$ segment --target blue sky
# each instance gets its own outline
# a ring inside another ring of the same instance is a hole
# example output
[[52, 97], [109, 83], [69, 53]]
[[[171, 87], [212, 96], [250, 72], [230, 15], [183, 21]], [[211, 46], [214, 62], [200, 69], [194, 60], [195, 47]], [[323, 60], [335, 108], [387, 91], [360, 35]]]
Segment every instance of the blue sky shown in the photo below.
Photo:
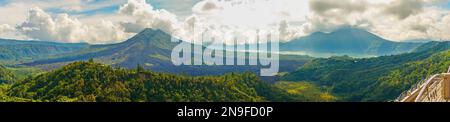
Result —
[[450, 2], [447, 2], [446, 7], [449, 8], [450, 8]]

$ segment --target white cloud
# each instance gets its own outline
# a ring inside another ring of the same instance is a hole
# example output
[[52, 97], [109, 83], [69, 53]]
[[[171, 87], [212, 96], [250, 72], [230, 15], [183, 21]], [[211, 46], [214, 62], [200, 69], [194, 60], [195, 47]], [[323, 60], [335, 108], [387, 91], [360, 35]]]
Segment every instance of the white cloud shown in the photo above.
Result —
[[223, 10], [223, 6], [222, 8], [220, 4], [219, 1], [213, 0], [203, 0], [205, 1], [201, 1], [194, 5], [192, 9], [193, 12], [199, 14], [204, 14], [211, 13], [217, 11]]
[[36, 7], [29, 11], [29, 15], [26, 21], [16, 27], [18, 31], [31, 38], [34, 39], [50, 41], [75, 42], [103, 43], [107, 43], [116, 42], [119, 40], [123, 40], [128, 37], [126, 33], [119, 27], [110, 22], [106, 21], [102, 21], [101, 24], [93, 25], [86, 25], [82, 23], [75, 18], [71, 18], [66, 14], [59, 14], [55, 17], [53, 17], [41, 9]]
[[145, 0], [129, 0], [127, 4], [122, 5], [119, 10], [119, 13], [127, 16], [131, 16], [133, 19], [130, 21], [122, 22], [120, 23], [122, 27], [124, 27], [127, 32], [129, 32], [136, 33], [141, 31], [145, 28], [151, 28], [160, 29], [168, 33], [175, 34], [177, 34], [179, 30], [178, 19], [177, 21], [177, 16], [163, 9], [155, 10], [153, 8], [150, 4], [146, 3]]
[[404, 19], [410, 16], [411, 15], [416, 14], [422, 11], [425, 6], [429, 4], [438, 3], [446, 0], [395, 0], [390, 2], [389, 3], [385, 9], [384, 7], [384, 12], [388, 14], [394, 15], [398, 17], [400, 19]]
[[[217, 33], [233, 33], [247, 35], [246, 33], [258, 30], [262, 31], [279, 30], [281, 33], [282, 40], [288, 40], [305, 34], [296, 25], [304, 23], [306, 17], [309, 11], [308, 6], [308, 1], [298, 0], [225, 0], [203, 0], [195, 5], [192, 10], [196, 19], [196, 24], [201, 24], [200, 26], [206, 27], [209, 31], [213, 30]], [[224, 41], [230, 41], [229, 39]]]
[[424, 8], [423, 12], [418, 14], [412, 15], [402, 20], [392, 19], [387, 19], [383, 21], [376, 21], [379, 23], [374, 23], [372, 28], [369, 28], [373, 31], [382, 35], [387, 38], [395, 40], [409, 40], [422, 39], [445, 40], [450, 40], [449, 31], [450, 33], [450, 21], [447, 21], [450, 17], [449, 11], [435, 8]]
[[0, 25], [0, 37], [4, 39], [27, 39], [27, 38], [18, 33], [17, 33], [16, 29], [8, 24], [4, 24]]
[[194, 14], [198, 15], [201, 18], [205, 18], [208, 22], [206, 23], [213, 23], [225, 25], [230, 26], [238, 26], [255, 28], [260, 27], [264, 27], [268, 25], [272, 25], [278, 23], [282, 20], [288, 19], [290, 21], [303, 21], [309, 10], [307, 5], [307, 1], [280, 0], [231, 0], [227, 1], [219, 0], [204, 0], [193, 7]]

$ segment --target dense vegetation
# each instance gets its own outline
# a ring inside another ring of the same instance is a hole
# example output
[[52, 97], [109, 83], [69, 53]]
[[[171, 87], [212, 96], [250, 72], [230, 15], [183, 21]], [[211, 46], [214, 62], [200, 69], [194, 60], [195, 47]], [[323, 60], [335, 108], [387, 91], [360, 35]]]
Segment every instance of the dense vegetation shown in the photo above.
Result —
[[376, 84], [370, 88], [371, 91], [365, 91], [365, 100], [371, 101], [381, 99], [389, 99], [397, 97], [402, 92], [410, 88], [414, 84], [419, 81], [424, 79], [434, 74], [446, 72], [450, 65], [450, 50], [448, 50], [434, 55], [424, 60], [420, 61], [413, 62], [402, 65], [402, 68], [399, 68], [392, 71], [386, 76], [379, 78]]
[[4, 66], [0, 65], [0, 83], [11, 83], [15, 78], [15, 76], [12, 71], [11, 71]]
[[288, 74], [283, 77], [283, 80], [294, 81], [311, 81], [316, 84], [324, 86], [330, 87], [332, 92], [339, 96], [341, 101], [385, 101], [394, 99], [397, 96], [403, 91], [407, 89], [413, 84], [425, 78], [431, 74], [444, 72], [448, 68], [450, 59], [449, 54], [450, 43], [442, 42], [443, 43], [432, 42], [418, 48], [421, 49], [413, 53], [390, 56], [384, 56], [376, 58], [371, 58], [357, 59], [346, 56], [328, 58], [326, 59], [316, 59], [304, 65], [303, 67], [296, 71]]
[[15, 97], [11, 97], [7, 95], [7, 92], [9, 88], [10, 90], [10, 85], [6, 84], [0, 84], [0, 102], [32, 102], [36, 100], [34, 100], [28, 99]]
[[15, 66], [8, 66], [0, 65], [0, 84], [11, 84], [22, 80], [26, 78], [37, 74], [41, 72], [43, 72], [42, 71], [36, 68], [29, 67]]
[[328, 88], [324, 88], [318, 87], [318, 86], [308, 82], [293, 82], [279, 81], [281, 82], [277, 82], [274, 86], [279, 89], [283, 90], [284, 95], [288, 97], [285, 97], [286, 101], [299, 101], [316, 102], [320, 102], [322, 101], [327, 102], [336, 101], [337, 97], [334, 96], [328, 92]]
[[[90, 61], [91, 62], [75, 62], [53, 72], [42, 74], [15, 84], [11, 86], [8, 91], [8, 96], [18, 98], [32, 99], [39, 101], [80, 101], [113, 102], [141, 102], [145, 101], [160, 102], [164, 101], [169, 102], [183, 102], [190, 101], [211, 102], [220, 101], [239, 102], [264, 101], [331, 101], [333, 97], [329, 94], [321, 93], [320, 89], [307, 85], [305, 89], [301, 90], [296, 94], [289, 93], [282, 84], [275, 87], [260, 80], [255, 74], [247, 73], [239, 74], [233, 73], [220, 76], [212, 76], [192, 77], [152, 72], [144, 70], [141, 66], [134, 70], [128, 70], [119, 68], [115, 68]], [[302, 94], [300, 98], [299, 92], [312, 93], [311, 95], [315, 95], [319, 94], [319, 96], [307, 96], [308, 94]], [[293, 96], [297, 98], [288, 99]], [[283, 90], [279, 89], [281, 86]]]

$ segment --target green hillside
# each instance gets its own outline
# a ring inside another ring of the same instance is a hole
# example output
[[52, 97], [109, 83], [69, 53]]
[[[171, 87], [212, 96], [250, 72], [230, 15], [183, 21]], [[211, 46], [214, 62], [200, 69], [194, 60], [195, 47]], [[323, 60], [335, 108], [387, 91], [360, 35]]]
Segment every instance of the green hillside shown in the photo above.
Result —
[[10, 89], [11, 85], [5, 84], [0, 84], [0, 102], [40, 102], [35, 100], [22, 98], [15, 97], [11, 97], [7, 95], [8, 90]]
[[[329, 101], [334, 100], [327, 97], [323, 99], [312, 96], [289, 99], [287, 98], [295, 95], [290, 95], [284, 88], [283, 90], [261, 81], [256, 75], [250, 73], [236, 74], [235, 73], [218, 76], [212, 76], [192, 77], [152, 72], [146, 71], [140, 66], [135, 70], [128, 70], [120, 68], [115, 68], [90, 61], [88, 62], [77, 62], [69, 64], [58, 70], [33, 77], [12, 85], [8, 92], [8, 97], [30, 99], [41, 101], [85, 101], [108, 102], [139, 102], [143, 101], [158, 102], [164, 101], [171, 102], [184, 102], [188, 101], [207, 102], [243, 102], [266, 101], [289, 101], [293, 100], [300, 101]], [[302, 90], [306, 93], [322, 94], [320, 89], [309, 86], [308, 89]]]
[[0, 84], [11, 84], [22, 80], [26, 78], [37, 74], [42, 72], [42, 71], [36, 68], [31, 67], [17, 66], [8, 66], [0, 65]]
[[13, 72], [8, 69], [4, 66], [0, 65], [0, 84], [3, 83], [9, 83], [13, 82], [13, 79], [14, 81], [16, 77]]
[[87, 47], [89, 45], [82, 43], [74, 43], [76, 44], [62, 43], [47, 42], [39, 41], [24, 41], [14, 40], [0, 39], [0, 61], [15, 61], [15, 63], [24, 63], [24, 61], [29, 61], [38, 59], [47, 58], [50, 56], [78, 51], [82, 49]]
[[425, 60], [413, 62], [402, 65], [402, 68], [398, 68], [394, 70], [389, 72], [389, 74], [378, 79], [377, 83], [371, 87], [371, 91], [368, 90], [364, 91], [365, 95], [363, 100], [369, 101], [381, 99], [391, 99], [397, 97], [401, 93], [406, 90], [407, 90], [413, 85], [419, 81], [424, 79], [434, 74], [443, 73], [447, 71], [450, 65], [450, 50], [449, 50], [435, 54], [429, 58], [425, 59]]
[[448, 68], [450, 59], [449, 56], [450, 42], [430, 42], [418, 48], [417, 52], [405, 54], [389, 56], [385, 56], [374, 58], [355, 59], [347, 56], [335, 57], [323, 59], [316, 59], [306, 64], [296, 71], [286, 75], [281, 79], [289, 81], [311, 81], [312, 83], [332, 88], [332, 93], [337, 94], [342, 101], [385, 101], [394, 99], [397, 96], [403, 91], [407, 89], [413, 84], [423, 79], [427, 76], [434, 73], [444, 72], [446, 68]]
[[338, 98], [330, 93], [327, 88], [320, 87], [312, 83], [306, 82], [292, 82], [280, 81], [273, 85], [278, 89], [281, 89], [284, 96], [285, 101], [294, 101], [319, 102], [329, 102], [338, 100]]

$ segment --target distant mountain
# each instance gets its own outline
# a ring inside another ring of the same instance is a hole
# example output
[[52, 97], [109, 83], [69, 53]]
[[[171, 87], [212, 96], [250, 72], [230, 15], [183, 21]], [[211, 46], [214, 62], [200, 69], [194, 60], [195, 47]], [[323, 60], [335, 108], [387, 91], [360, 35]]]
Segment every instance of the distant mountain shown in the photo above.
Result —
[[364, 57], [369, 56], [378, 56], [398, 54], [410, 52], [424, 43], [399, 42], [395, 42], [384, 39], [376, 35], [361, 29], [346, 27], [347, 28], [342, 28], [330, 33], [317, 32], [305, 37], [298, 38], [293, 40], [289, 42], [280, 44], [280, 50], [285, 51], [299, 51], [304, 52], [307, 54], [323, 56], [341, 55], [360, 56]]
[[56, 58], [53, 58], [35, 61], [30, 63], [26, 63], [26, 65], [37, 65], [58, 63], [65, 62], [70, 62], [83, 60], [87, 60], [92, 58], [109, 64], [122, 66], [128, 68], [133, 68], [137, 66], [137, 64], [141, 64], [147, 67], [151, 67], [163, 65], [169, 65], [170, 61], [168, 56], [170, 56], [171, 50], [177, 43], [170, 43], [170, 35], [167, 34], [159, 30], [146, 29], [139, 33], [135, 36], [121, 43], [114, 44], [98, 45], [90, 45], [88, 49], [78, 52]]
[[53, 42], [35, 41], [22, 41], [18, 40], [0, 39], [0, 61], [23, 61], [37, 59], [48, 58], [48, 56], [67, 53], [75, 52], [87, 47], [88, 45], [89, 44], [81, 43], [57, 43]]
[[450, 49], [450, 41], [446, 41], [442, 42], [431, 41], [431, 42], [426, 43], [418, 47], [414, 50], [412, 51], [415, 52], [438, 52], [448, 50]]
[[[259, 66], [208, 66], [204, 65], [200, 66], [175, 66], [171, 61], [171, 55], [172, 49], [180, 43], [171, 42], [171, 36], [168, 34], [160, 30], [150, 29], [146, 29], [133, 37], [121, 43], [104, 45], [92, 45], [87, 49], [81, 51], [56, 58], [35, 61], [30, 63], [25, 63], [25, 65], [34, 66], [39, 66], [45, 69], [51, 68], [52, 69], [60, 67], [63, 64], [75, 61], [84, 61], [92, 58], [96, 61], [120, 67], [128, 68], [129, 69], [134, 68], [139, 64], [145, 68], [155, 71], [173, 73], [192, 75], [219, 75], [230, 72], [258, 72], [260, 68]], [[294, 56], [294, 58], [287, 56], [281, 56], [287, 59], [283, 60], [280, 67], [280, 71], [293, 71], [297, 67], [303, 65], [310, 58], [302, 58], [302, 56]]]
[[87, 60], [92, 58], [113, 64], [115, 64], [130, 68], [134, 67], [138, 64], [150, 63], [146, 61], [154, 61], [154, 59], [161, 61], [164, 59], [163, 63], [168, 63], [171, 61], [167, 61], [168, 57], [166, 56], [170, 56], [171, 50], [177, 43], [171, 43], [170, 40], [171, 36], [159, 30], [146, 29], [141, 32], [135, 36], [121, 43], [114, 44], [100, 45], [92, 45], [87, 49], [83, 51], [52, 59], [41, 60], [33, 62], [32, 64], [44, 64], [62, 62], [66, 62], [82, 60]]

